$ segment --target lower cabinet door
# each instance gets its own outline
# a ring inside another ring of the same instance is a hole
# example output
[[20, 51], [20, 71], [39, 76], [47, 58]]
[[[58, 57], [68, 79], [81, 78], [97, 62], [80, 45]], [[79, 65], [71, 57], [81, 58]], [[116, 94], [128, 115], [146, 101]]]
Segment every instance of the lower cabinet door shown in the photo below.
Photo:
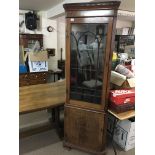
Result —
[[104, 151], [105, 147], [105, 138], [106, 134], [105, 121], [105, 113], [89, 110], [65, 106], [65, 115], [64, 134], [65, 138], [64, 140], [66, 147], [68, 144], [71, 148], [73, 145], [73, 147], [88, 151], [93, 152], [100, 152]]

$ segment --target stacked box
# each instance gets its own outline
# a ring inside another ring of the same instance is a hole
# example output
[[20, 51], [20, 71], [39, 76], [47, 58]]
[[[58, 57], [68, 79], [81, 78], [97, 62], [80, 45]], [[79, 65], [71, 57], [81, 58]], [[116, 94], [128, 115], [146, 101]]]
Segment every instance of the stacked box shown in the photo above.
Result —
[[123, 112], [134, 109], [135, 107], [135, 90], [134, 88], [132, 89], [127, 89], [115, 90], [111, 90], [110, 93], [109, 99], [110, 101], [109, 108], [118, 113]]
[[38, 52], [28, 52], [28, 60], [30, 61], [28, 61], [30, 72], [43, 72], [48, 71], [48, 58], [47, 51], [42, 51]]
[[118, 122], [115, 129], [114, 134], [113, 140], [123, 149], [126, 151], [127, 151], [134, 148], [135, 146], [135, 120], [133, 117], [132, 119], [120, 121]]

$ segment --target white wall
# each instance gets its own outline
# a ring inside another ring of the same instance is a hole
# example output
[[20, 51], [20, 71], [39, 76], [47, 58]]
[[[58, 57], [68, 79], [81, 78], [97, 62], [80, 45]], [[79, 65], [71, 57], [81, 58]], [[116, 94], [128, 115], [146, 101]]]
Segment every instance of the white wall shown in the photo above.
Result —
[[[25, 28], [25, 33], [36, 34], [43, 34], [43, 43], [44, 48], [54, 48], [56, 49], [54, 57], [50, 57], [48, 60], [49, 69], [53, 69], [57, 68], [58, 51], [57, 48], [57, 31], [51, 32], [48, 32], [47, 30], [47, 26], [51, 26], [55, 29], [57, 30], [57, 20], [53, 20], [46, 18], [46, 12], [44, 11], [40, 12], [37, 13], [40, 15], [40, 27], [39, 29], [35, 31], [31, 31]], [[48, 122], [50, 115], [46, 110], [41, 111], [37, 112], [21, 115], [20, 115], [19, 119], [20, 129], [23, 129], [38, 125], [44, 123]], [[27, 11], [20, 10], [19, 13], [21, 14], [27, 12]]]
[[116, 23], [116, 28], [130, 27], [132, 27], [133, 22], [132, 21], [120, 20], [118, 19]]
[[65, 47], [65, 16], [60, 16], [62, 17], [58, 17], [57, 20], [57, 41], [58, 45], [57, 43], [58, 55], [58, 59], [60, 59], [61, 58], [61, 54], [60, 50], [62, 47], [63, 51], [62, 54], [62, 59], [66, 59], [66, 55], [65, 52], [66, 54]]

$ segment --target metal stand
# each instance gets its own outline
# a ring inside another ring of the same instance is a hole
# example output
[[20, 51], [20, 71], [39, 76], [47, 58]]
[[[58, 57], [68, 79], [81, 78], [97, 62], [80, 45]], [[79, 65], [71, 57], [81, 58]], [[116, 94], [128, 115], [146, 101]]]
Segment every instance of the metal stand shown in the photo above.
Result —
[[[113, 149], [115, 155], [117, 155], [117, 153], [114, 140], [113, 140], [115, 129], [116, 126], [118, 121], [120, 120], [118, 119], [115, 117], [114, 116], [114, 120], [112, 132], [110, 133], [111, 135], [111, 141]], [[111, 115], [111, 114], [110, 113], [110, 115]]]

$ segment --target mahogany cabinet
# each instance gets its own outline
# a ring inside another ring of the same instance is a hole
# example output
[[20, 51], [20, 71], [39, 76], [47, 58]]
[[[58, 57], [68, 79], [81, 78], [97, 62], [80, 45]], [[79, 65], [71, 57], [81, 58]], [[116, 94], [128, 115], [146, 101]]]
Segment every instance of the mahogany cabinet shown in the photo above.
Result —
[[106, 127], [108, 96], [110, 84], [111, 63], [112, 53], [114, 46], [115, 26], [116, 24], [117, 10], [120, 4], [120, 1], [111, 1], [109, 2], [102, 2], [80, 3], [76, 3], [64, 4], [64, 8], [66, 12], [66, 99], [65, 108], [64, 131], [64, 146], [79, 149], [96, 154], [105, 154], [105, 147]]
[[30, 48], [34, 45], [35, 41], [39, 41], [40, 45], [40, 47], [43, 47], [43, 34], [20, 34], [19, 37], [19, 43], [21, 46], [22, 44], [24, 48]]

